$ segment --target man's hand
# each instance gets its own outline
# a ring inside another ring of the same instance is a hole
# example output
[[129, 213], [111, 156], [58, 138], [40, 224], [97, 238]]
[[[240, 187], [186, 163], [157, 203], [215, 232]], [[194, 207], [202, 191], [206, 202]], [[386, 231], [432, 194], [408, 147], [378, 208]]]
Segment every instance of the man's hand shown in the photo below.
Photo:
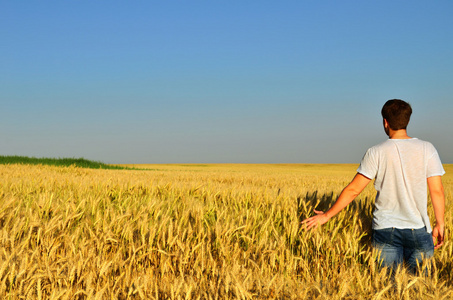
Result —
[[444, 221], [445, 201], [445, 197], [444, 190], [441, 178], [441, 176], [432, 176], [427, 179], [428, 186], [430, 194], [434, 212], [436, 220], [436, 225], [433, 229], [432, 235], [433, 237], [433, 241], [435, 245], [435, 249], [437, 249], [443, 245], [444, 239]]
[[317, 214], [315, 216], [308, 218], [302, 221], [301, 223], [305, 225], [305, 229], [308, 230], [309, 230], [314, 227], [314, 228], [318, 227], [318, 226], [326, 223], [329, 219], [327, 215], [322, 211], [319, 211], [315, 210], [313, 211]]
[[301, 222], [301, 223], [305, 225], [306, 230], [309, 230], [314, 227], [324, 224], [343, 209], [358, 196], [371, 180], [358, 172], [351, 182], [345, 187], [332, 207], [326, 212], [314, 210], [316, 214], [315, 216], [308, 218]]
[[434, 249], [438, 249], [439, 248], [443, 245], [444, 239], [444, 227], [442, 226], [436, 225], [433, 229], [432, 233], [433, 241], [434, 245], [435, 245]]

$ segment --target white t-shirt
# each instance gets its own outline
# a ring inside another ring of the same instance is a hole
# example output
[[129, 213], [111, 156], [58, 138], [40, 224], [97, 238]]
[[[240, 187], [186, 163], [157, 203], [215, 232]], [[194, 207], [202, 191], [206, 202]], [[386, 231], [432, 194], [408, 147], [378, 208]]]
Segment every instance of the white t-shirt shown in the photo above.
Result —
[[414, 138], [409, 139], [389, 139], [382, 143], [368, 149], [362, 160], [357, 172], [371, 179], [375, 179], [374, 185], [377, 192], [372, 226], [373, 229], [381, 229], [393, 227], [401, 229], [411, 228], [416, 229], [426, 227], [428, 232], [432, 232], [427, 210], [427, 178], [433, 176], [441, 176], [445, 173], [437, 151], [431, 143]]

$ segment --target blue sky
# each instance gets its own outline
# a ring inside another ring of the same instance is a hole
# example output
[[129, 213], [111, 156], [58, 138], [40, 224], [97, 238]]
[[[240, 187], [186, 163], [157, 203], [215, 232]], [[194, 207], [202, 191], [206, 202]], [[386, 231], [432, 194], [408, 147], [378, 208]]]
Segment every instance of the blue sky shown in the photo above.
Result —
[[367, 148], [386, 139], [381, 123], [380, 110], [387, 99], [399, 98], [411, 102], [414, 112], [408, 130], [409, 135], [430, 141], [436, 146], [443, 162], [453, 163], [451, 130], [453, 126], [453, 2], [449, 1], [190, 1], [0, 1], [0, 154], [42, 157], [83, 157], [108, 163], [359, 163]]

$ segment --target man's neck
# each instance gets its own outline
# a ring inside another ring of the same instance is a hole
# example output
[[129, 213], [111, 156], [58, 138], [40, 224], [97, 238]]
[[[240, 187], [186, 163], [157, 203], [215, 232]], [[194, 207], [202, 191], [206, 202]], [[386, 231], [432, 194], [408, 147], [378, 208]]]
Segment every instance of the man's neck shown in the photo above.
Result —
[[390, 129], [389, 132], [389, 138], [392, 139], [410, 139], [412, 138], [408, 136], [407, 133], [406, 129], [394, 130]]

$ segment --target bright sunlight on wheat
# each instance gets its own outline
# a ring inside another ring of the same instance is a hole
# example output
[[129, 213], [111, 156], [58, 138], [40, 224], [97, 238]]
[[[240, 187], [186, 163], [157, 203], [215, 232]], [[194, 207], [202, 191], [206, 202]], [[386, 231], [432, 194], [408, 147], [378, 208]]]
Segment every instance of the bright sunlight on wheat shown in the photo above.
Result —
[[[448, 230], [445, 245], [435, 252], [435, 263], [428, 277], [413, 276], [401, 270], [392, 281], [375, 263], [370, 244], [370, 229], [374, 192], [371, 185], [346, 209], [319, 230], [306, 233], [300, 225], [301, 220], [312, 214], [313, 208], [326, 209], [355, 174], [357, 165], [158, 165], [138, 166], [149, 170], [97, 170], [69, 167], [18, 165], [0, 165], [0, 298], [5, 299], [287, 299], [449, 299], [453, 297], [452, 234]], [[452, 167], [448, 165], [443, 179], [446, 193], [446, 230], [452, 227]]]

